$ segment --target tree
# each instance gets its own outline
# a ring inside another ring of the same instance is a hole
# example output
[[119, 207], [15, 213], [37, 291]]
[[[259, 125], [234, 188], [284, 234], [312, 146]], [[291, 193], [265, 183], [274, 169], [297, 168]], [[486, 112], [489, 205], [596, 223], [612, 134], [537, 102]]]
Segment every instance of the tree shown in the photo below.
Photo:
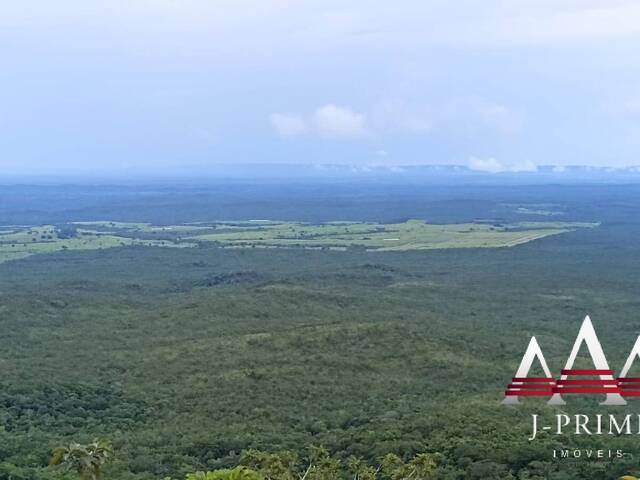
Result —
[[363, 459], [352, 456], [347, 461], [347, 466], [353, 480], [377, 480], [378, 474], [379, 469], [375, 469], [367, 464]]
[[305, 474], [303, 478], [310, 480], [333, 480], [340, 478], [341, 466], [340, 461], [330, 456], [328, 450], [322, 446], [318, 447], [312, 446], [309, 457], [310, 463], [310, 467]]
[[186, 480], [264, 480], [264, 477], [257, 472], [246, 467], [240, 466], [233, 469], [227, 469], [212, 471], [187, 474]]
[[67, 447], [60, 447], [54, 450], [53, 454], [50, 460], [50, 465], [65, 465], [68, 469], [76, 472], [82, 479], [91, 480], [100, 480], [101, 476], [101, 467], [112, 458], [113, 452], [110, 444], [104, 441], [94, 440], [94, 442], [84, 445], [76, 443], [72, 443]]
[[257, 470], [268, 480], [276, 479], [281, 480], [298, 480], [302, 476], [297, 474], [298, 464], [298, 455], [294, 452], [286, 451], [275, 453], [268, 453], [252, 449], [244, 452], [242, 456], [242, 462]]
[[427, 453], [417, 454], [411, 461], [405, 463], [396, 454], [388, 454], [382, 459], [381, 468], [386, 477], [392, 480], [403, 480], [407, 479], [418, 480], [429, 480], [436, 478], [438, 466], [440, 460], [439, 455]]

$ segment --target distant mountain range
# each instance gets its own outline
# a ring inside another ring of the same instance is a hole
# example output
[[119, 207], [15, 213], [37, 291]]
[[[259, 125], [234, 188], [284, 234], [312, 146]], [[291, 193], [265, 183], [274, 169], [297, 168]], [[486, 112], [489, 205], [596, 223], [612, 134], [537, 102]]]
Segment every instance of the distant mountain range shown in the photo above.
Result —
[[507, 169], [500, 171], [491, 171], [475, 169], [465, 165], [395, 165], [373, 164], [368, 165], [356, 164], [258, 164], [219, 165], [182, 172], [186, 178], [195, 172], [199, 178], [210, 177], [216, 179], [224, 178], [235, 179], [303, 179], [350, 180], [367, 179], [383, 181], [455, 182], [531, 182], [535, 183], [542, 182], [636, 182], [640, 181], [640, 166], [615, 167], [601, 167], [578, 165], [565, 166], [542, 165], [522, 171]]
[[356, 182], [366, 181], [400, 183], [450, 184], [469, 183], [506, 184], [532, 183], [640, 183], [640, 166], [614, 167], [604, 167], [580, 165], [563, 166], [553, 165], [530, 166], [523, 170], [513, 168], [497, 169], [481, 169], [463, 165], [450, 165], [318, 164], [296, 164], [239, 163], [235, 164], [219, 164], [163, 169], [151, 172], [147, 170], [130, 170], [114, 172], [73, 173], [69, 171], [55, 175], [10, 175], [0, 176], [0, 184], [33, 183], [106, 183], [121, 184], [146, 182], [179, 183], [201, 183], [227, 181], [240, 181], [279, 182], [283, 181]]

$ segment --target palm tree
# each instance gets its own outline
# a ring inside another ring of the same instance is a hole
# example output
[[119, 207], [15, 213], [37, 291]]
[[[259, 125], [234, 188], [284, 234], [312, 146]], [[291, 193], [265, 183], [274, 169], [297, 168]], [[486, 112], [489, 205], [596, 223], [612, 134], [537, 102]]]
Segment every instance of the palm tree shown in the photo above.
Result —
[[104, 441], [94, 440], [94, 442], [84, 445], [76, 443], [72, 443], [67, 447], [60, 447], [54, 450], [53, 454], [50, 460], [50, 465], [66, 465], [69, 470], [74, 470], [83, 480], [100, 480], [101, 474], [101, 466], [112, 458], [113, 452], [110, 444]]
[[255, 471], [243, 466], [239, 466], [233, 469], [228, 469], [205, 472], [199, 472], [188, 474], [187, 473], [186, 480], [265, 480], [262, 475]]

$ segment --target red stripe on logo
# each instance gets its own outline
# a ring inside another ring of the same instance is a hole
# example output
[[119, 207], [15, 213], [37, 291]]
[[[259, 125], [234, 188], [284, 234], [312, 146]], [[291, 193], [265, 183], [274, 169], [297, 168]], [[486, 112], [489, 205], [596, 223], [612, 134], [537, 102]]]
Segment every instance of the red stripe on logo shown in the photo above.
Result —
[[557, 383], [559, 385], [618, 385], [618, 381], [614, 379], [614, 380], [585, 379], [578, 379], [576, 380], [558, 380]]
[[506, 387], [509, 389], [531, 390], [550, 389], [553, 387], [549, 385], [539, 384], [530, 384], [524, 385], [510, 384]]
[[559, 387], [555, 387], [552, 389], [554, 393], [565, 394], [595, 394], [622, 393], [618, 387], [613, 387], [609, 388], [603, 387], [599, 388], [595, 387], [581, 387], [573, 388]]
[[517, 390], [519, 391], [509, 390], [505, 391], [505, 396], [551, 396], [553, 392], [549, 389], [545, 390], [533, 390], [523, 391]]
[[553, 382], [556, 380], [552, 377], [513, 377], [512, 380], [514, 382], [542, 382], [546, 381]]
[[613, 375], [614, 371], [612, 370], [601, 370], [593, 369], [589, 370], [575, 369], [571, 369], [567, 370], [561, 370], [561, 375]]

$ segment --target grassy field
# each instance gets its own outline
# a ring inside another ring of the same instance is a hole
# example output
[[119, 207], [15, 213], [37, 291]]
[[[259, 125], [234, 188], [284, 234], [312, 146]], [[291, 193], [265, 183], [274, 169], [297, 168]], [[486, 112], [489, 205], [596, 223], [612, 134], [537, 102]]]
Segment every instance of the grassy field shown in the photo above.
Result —
[[79, 227], [93, 228], [99, 231], [120, 230], [145, 233], [164, 233], [169, 232], [193, 234], [203, 230], [210, 230], [212, 227], [191, 224], [177, 225], [155, 226], [149, 223], [141, 222], [125, 222], [103, 221], [95, 221], [91, 222], [73, 222]]
[[524, 222], [515, 224], [495, 225], [486, 223], [430, 224], [417, 220], [411, 220], [403, 223], [387, 224], [356, 222], [334, 222], [315, 224], [261, 220], [156, 226], [149, 223], [134, 223], [103, 221], [95, 222], [75, 222], [71, 234], [63, 234], [58, 227], [50, 225], [31, 227], [16, 227], [0, 232], [0, 262], [24, 258], [35, 254], [56, 252], [62, 250], [94, 250], [134, 245], [154, 247], [193, 247], [199, 242], [215, 242], [221, 246], [243, 248], [298, 248], [344, 250], [351, 247], [360, 247], [370, 251], [397, 251], [460, 248], [485, 248], [510, 247], [552, 235], [564, 233], [580, 228], [590, 228], [598, 225], [593, 223], [537, 222]]
[[53, 226], [40, 226], [14, 230], [0, 235], [0, 263], [27, 257], [35, 254], [50, 253], [65, 250], [94, 250], [126, 246], [135, 245], [162, 247], [189, 247], [195, 244], [187, 242], [179, 243], [162, 240], [152, 240], [135, 238], [109, 234], [104, 234], [86, 230], [79, 230], [73, 238], [62, 238], [59, 231]]
[[580, 228], [596, 227], [594, 223], [533, 222], [503, 225], [496, 225], [480, 223], [447, 224], [443, 225], [430, 224], [417, 220], [410, 220], [403, 223], [390, 224], [338, 222], [321, 224], [285, 223], [268, 222], [256, 224], [233, 225], [233, 230], [226, 225], [219, 225], [215, 232], [190, 237], [191, 240], [219, 242], [224, 245], [243, 247], [291, 247], [324, 248], [343, 250], [349, 247], [360, 246], [372, 251], [394, 251], [457, 248], [485, 248], [510, 247], [552, 235], [560, 234]]

